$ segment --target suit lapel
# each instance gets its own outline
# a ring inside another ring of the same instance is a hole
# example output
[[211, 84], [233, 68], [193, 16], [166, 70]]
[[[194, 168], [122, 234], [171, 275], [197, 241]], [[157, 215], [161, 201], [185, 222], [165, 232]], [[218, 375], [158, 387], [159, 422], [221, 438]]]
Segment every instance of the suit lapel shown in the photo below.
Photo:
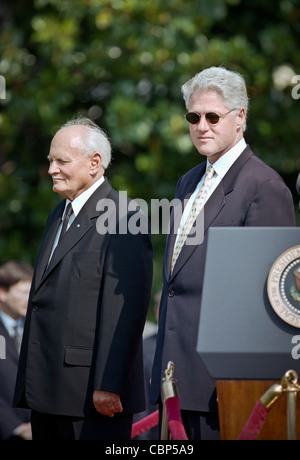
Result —
[[233, 164], [226, 174], [221, 182], [205, 205], [204, 226], [204, 232], [206, 232], [221, 210], [226, 203], [226, 196], [234, 190], [235, 183], [238, 176], [240, 172], [245, 165], [249, 158], [249, 157], [253, 155], [251, 149], [247, 146], [243, 152]]
[[51, 219], [45, 231], [35, 265], [36, 269], [35, 279], [36, 287], [41, 282], [47, 266], [51, 253], [54, 242], [61, 220], [63, 212], [65, 205], [65, 200], [62, 200], [57, 207]]
[[71, 250], [90, 228], [92, 225], [91, 220], [84, 207], [80, 212], [73, 222], [68, 231], [55, 249], [48, 267], [47, 272], [45, 275], [47, 277], [64, 256]]
[[[203, 209], [204, 215], [204, 235], [226, 203], [226, 196], [233, 191], [236, 179], [239, 173], [246, 163], [251, 155], [254, 155], [248, 145], [225, 175], [223, 179], [208, 200]], [[181, 251], [174, 267], [173, 273], [170, 277], [170, 281], [188, 260], [198, 245], [185, 245], [184, 250]], [[171, 261], [175, 239], [176, 239], [176, 235], [170, 235], [169, 239], [169, 244], [167, 250], [166, 276], [167, 280], [169, 277]], [[188, 193], [185, 198], [189, 197], [204, 173], [205, 169], [205, 163], [204, 167], [200, 170], [195, 178], [192, 182], [193, 186], [193, 190]]]
[[174, 245], [176, 240], [177, 234], [178, 224], [176, 224], [176, 217], [174, 217], [178, 215], [181, 216], [184, 208], [183, 203], [177, 203], [174, 207], [170, 217], [170, 223], [169, 234], [166, 241], [165, 257], [165, 261], [164, 265], [165, 273], [166, 278], [168, 279], [171, 268], [171, 263]]

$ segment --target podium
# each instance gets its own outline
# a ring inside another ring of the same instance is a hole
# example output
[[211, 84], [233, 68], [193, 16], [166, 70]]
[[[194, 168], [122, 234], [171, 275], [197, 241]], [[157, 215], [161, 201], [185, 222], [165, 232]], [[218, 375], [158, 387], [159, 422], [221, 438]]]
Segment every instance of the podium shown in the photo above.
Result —
[[[295, 272], [300, 266], [300, 228], [294, 227], [211, 227], [209, 232], [197, 346], [197, 350], [209, 373], [217, 382], [217, 389], [221, 434], [222, 439], [237, 439], [257, 401], [274, 382], [280, 382], [287, 370], [294, 369], [300, 377], [300, 299], [298, 295]], [[286, 420], [286, 396], [284, 393], [273, 406], [261, 431], [258, 439], [287, 439]], [[299, 396], [297, 400], [297, 420], [299, 415]], [[300, 430], [300, 419], [297, 424]], [[300, 439], [299, 431], [296, 439]]]

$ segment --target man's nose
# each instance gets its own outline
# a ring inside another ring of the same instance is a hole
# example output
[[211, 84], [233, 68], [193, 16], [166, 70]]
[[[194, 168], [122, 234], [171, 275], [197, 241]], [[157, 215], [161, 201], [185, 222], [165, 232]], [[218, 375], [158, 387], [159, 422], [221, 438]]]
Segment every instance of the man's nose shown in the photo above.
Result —
[[201, 115], [200, 119], [197, 125], [197, 129], [202, 132], [208, 131], [210, 128], [210, 126], [207, 120], [206, 119], [205, 115]]
[[52, 176], [53, 175], [59, 171], [59, 169], [55, 161], [51, 161], [53, 162], [50, 162], [48, 170], [48, 174]]

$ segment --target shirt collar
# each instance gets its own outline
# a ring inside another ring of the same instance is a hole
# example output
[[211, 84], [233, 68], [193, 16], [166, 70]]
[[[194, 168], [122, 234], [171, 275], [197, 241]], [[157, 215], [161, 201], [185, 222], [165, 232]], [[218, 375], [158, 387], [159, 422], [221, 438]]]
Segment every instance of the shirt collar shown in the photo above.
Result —
[[14, 333], [14, 328], [15, 326], [22, 327], [23, 323], [23, 321], [21, 318], [17, 320], [13, 319], [12, 317], [5, 313], [1, 310], [0, 313], [0, 318], [9, 335], [12, 337], [14, 336], [15, 332]]
[[[247, 144], [246, 143], [244, 138], [243, 138], [235, 145], [223, 155], [212, 165], [217, 175], [222, 179], [226, 174], [230, 168], [237, 159], [245, 149]], [[207, 168], [210, 164], [210, 163], [207, 159]]]
[[[96, 181], [93, 185], [83, 192], [71, 202], [74, 215], [76, 217], [79, 213], [81, 209], [90, 197], [94, 192], [104, 181], [105, 179], [103, 175], [101, 178]], [[67, 199], [66, 201], [65, 208], [65, 210], [67, 206], [70, 202], [71, 201]], [[63, 219], [64, 214], [63, 212], [62, 219]]]

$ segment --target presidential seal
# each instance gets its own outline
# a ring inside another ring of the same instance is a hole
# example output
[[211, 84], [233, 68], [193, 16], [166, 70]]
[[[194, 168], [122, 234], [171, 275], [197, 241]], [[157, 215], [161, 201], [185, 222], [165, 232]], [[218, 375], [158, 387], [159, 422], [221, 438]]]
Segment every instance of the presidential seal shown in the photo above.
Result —
[[268, 297], [271, 305], [276, 314], [285, 322], [297, 328], [300, 328], [300, 244], [289, 249], [279, 256], [272, 266], [268, 276], [267, 287]]

